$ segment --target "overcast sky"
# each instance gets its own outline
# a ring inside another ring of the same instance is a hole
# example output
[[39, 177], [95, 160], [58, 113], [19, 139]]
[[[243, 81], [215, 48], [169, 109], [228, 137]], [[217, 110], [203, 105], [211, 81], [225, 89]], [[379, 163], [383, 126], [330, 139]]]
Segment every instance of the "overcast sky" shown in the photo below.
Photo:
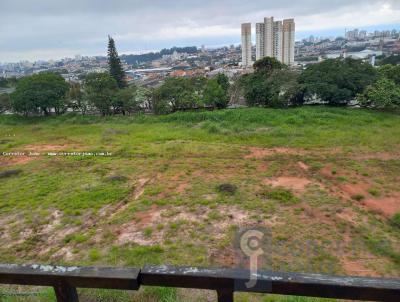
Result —
[[400, 28], [400, 0], [278, 0], [229, 0], [80, 0], [0, 0], [0, 62], [25, 60], [54, 59], [78, 54], [87, 55], [103, 55], [106, 51], [107, 34], [111, 34], [116, 40], [119, 53], [129, 53], [146, 50], [157, 50], [165, 47], [197, 45], [226, 45], [240, 42], [240, 24], [244, 22], [259, 22], [266, 16], [275, 16], [275, 18], [295, 18], [297, 30], [297, 38], [301, 38], [311, 33], [328, 35], [343, 33], [345, 27], [350, 28]]

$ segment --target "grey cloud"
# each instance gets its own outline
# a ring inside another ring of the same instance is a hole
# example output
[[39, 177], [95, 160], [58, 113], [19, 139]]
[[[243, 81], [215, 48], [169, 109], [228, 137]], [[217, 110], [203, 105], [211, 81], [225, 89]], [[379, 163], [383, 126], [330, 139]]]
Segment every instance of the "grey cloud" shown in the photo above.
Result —
[[[120, 45], [124, 49], [140, 49], [146, 48], [146, 44], [157, 45], [157, 39], [162, 40], [158, 46], [171, 46], [177, 44], [177, 40], [172, 39], [167, 43], [168, 37], [161, 39], [159, 33], [163, 30], [185, 27], [192, 28], [203, 28], [207, 26], [219, 26], [225, 29], [239, 29], [239, 23], [247, 21], [255, 22], [264, 16], [273, 15], [280, 17], [289, 17], [304, 18], [330, 12], [351, 12], [363, 7], [376, 4], [377, 0], [338, 0], [334, 1], [308, 0], [297, 1], [289, 0], [272, 1], [268, 0], [255, 0], [251, 1], [235, 0], [230, 1], [194, 0], [117, 0], [113, 1], [85, 0], [0, 0], [0, 61], [8, 60], [3, 53], [18, 52], [24, 52], [28, 55], [30, 51], [36, 51], [42, 49], [69, 49], [73, 52], [84, 51], [88, 54], [103, 52], [102, 46], [108, 34], [124, 37], [131, 37], [132, 41], [121, 41]], [[383, 0], [382, 3], [388, 3], [399, 9], [400, 4], [399, 0]], [[197, 45], [202, 44], [202, 40], [200, 36]], [[186, 41], [185, 37], [178, 37]], [[204, 38], [208, 37], [205, 32]]]

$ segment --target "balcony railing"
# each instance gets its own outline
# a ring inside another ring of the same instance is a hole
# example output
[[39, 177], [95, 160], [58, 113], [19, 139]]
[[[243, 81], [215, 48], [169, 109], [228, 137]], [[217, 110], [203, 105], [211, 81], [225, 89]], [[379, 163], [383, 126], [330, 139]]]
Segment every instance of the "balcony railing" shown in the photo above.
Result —
[[56, 296], [58, 302], [78, 302], [77, 288], [115, 289], [124, 290], [137, 290], [142, 286], [156, 286], [216, 290], [219, 302], [228, 302], [234, 300], [234, 292], [249, 292], [269, 294], [289, 295], [356, 300], [396, 302], [400, 301], [400, 279], [393, 279], [335, 276], [316, 274], [282, 273], [263, 271], [259, 271], [251, 276], [257, 279], [256, 286], [247, 287], [250, 277], [250, 271], [238, 269], [220, 269], [189, 267], [155, 266], [146, 266], [142, 268], [108, 268], [86, 267], [73, 267], [42, 265], [30, 265], [0, 264], [0, 284], [8, 284], [42, 286], [49, 286], [54, 288]]

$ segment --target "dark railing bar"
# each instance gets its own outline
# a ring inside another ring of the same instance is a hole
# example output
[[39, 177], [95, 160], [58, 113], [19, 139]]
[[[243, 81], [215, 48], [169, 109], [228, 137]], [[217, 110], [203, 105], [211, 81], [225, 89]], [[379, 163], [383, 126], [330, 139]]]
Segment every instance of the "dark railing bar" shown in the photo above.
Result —
[[75, 287], [84, 288], [114, 289], [129, 290], [136, 290], [139, 288], [138, 277], [141, 269], [131, 268], [108, 268], [86, 267], [72, 267], [45, 265], [26, 265], [4, 264], [0, 264], [0, 283], [7, 284], [32, 285], [41, 286], [57, 286], [62, 283]]
[[247, 288], [246, 284], [250, 278], [250, 271], [238, 269], [215, 269], [191, 267], [147, 266], [141, 270], [141, 285], [166, 286], [175, 287], [209, 289], [214, 290], [225, 290], [225, 292], [251, 292], [275, 294], [329, 298], [358, 300], [371, 301], [400, 301], [400, 279], [366, 278], [368, 277], [346, 277], [315, 274], [283, 273], [260, 271], [252, 277], [257, 277], [257, 281], [255, 287]]
[[238, 269], [218, 269], [191, 267], [153, 266], [147, 266], [142, 269], [129, 268], [66, 267], [62, 266], [0, 264], [0, 283], [7, 284], [50, 286], [54, 287], [58, 302], [78, 302], [77, 288], [94, 288], [136, 290], [142, 285], [216, 290], [218, 295], [218, 302], [233, 302], [233, 292], [255, 292], [259, 293], [303, 296], [370, 301], [400, 301], [400, 279], [369, 278], [363, 277], [346, 277], [315, 274], [281, 273], [260, 271], [251, 276], [258, 279], [254, 287], [247, 288], [250, 277], [250, 271]]

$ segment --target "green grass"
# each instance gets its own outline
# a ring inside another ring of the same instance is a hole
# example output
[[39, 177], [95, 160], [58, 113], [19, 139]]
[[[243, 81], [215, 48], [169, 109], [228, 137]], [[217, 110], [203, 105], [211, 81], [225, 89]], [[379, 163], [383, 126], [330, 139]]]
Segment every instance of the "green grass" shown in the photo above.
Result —
[[[51, 157], [44, 154], [30, 161], [5, 165], [8, 159], [0, 155], [0, 233], [4, 235], [4, 245], [0, 247], [0, 262], [27, 262], [64, 263], [74, 265], [139, 266], [147, 264], [161, 264], [211, 266], [231, 265], [233, 236], [240, 225], [258, 225], [265, 222], [271, 229], [273, 238], [296, 255], [277, 250], [271, 254], [273, 262], [265, 268], [284, 271], [344, 273], [339, 252], [335, 252], [335, 243], [342, 242], [344, 233], [353, 241], [362, 238], [363, 246], [355, 248], [354, 254], [370, 253], [378, 259], [372, 265], [378, 274], [393, 275], [400, 271], [398, 244], [400, 240], [398, 215], [389, 220], [360, 206], [359, 200], [399, 194], [397, 181], [400, 176], [400, 159], [357, 159], [362, 154], [396, 153], [400, 148], [400, 115], [359, 109], [316, 107], [303, 107], [284, 110], [255, 108], [216, 111], [180, 112], [163, 116], [144, 115], [108, 117], [69, 115], [57, 117], [38, 117], [0, 116], [0, 153], [22, 151], [33, 146], [39, 151], [47, 145], [58, 146], [63, 151], [110, 152], [112, 156], [84, 157]], [[81, 294], [89, 301], [131, 301], [189, 301], [192, 296], [183, 290], [147, 288], [136, 295], [118, 292], [82, 290]], [[271, 187], [266, 184], [280, 176], [306, 178], [313, 183], [300, 192], [288, 187]], [[332, 195], [331, 190], [353, 185], [354, 181], [371, 184], [370, 189], [351, 200]], [[237, 301], [324, 301], [328, 300], [272, 296], [267, 297], [239, 294]], [[258, 157], [248, 157], [254, 147], [265, 148], [283, 147], [300, 152], [262, 155]], [[122, 241], [125, 232], [149, 244]], [[313, 254], [302, 248], [302, 243], [315, 242]], [[340, 212], [345, 217], [351, 213], [356, 224], [338, 217]], [[44, 293], [43, 301], [53, 301], [54, 296]], [[301, 169], [299, 162], [306, 164], [310, 169]], [[208, 301], [204, 294], [198, 301]], [[384, 247], [380, 242], [390, 242]]]
[[[9, 116], [0, 116], [0, 124], [7, 132], [20, 133], [15, 128], [24, 128], [35, 127], [40, 130], [33, 131], [30, 141], [35, 141], [35, 137], [40, 136], [44, 138], [49, 137], [47, 128], [63, 127], [63, 137], [74, 135], [74, 140], [79, 141], [84, 137], [90, 142], [96, 134], [107, 135], [108, 142], [119, 143], [127, 147], [139, 141], [145, 142], [164, 141], [178, 138], [199, 141], [206, 140], [210, 142], [244, 142], [253, 144], [284, 145], [295, 147], [347, 147], [356, 146], [367, 148], [390, 149], [400, 142], [400, 115], [357, 109], [329, 108], [325, 107], [303, 107], [292, 109], [261, 109], [253, 108], [247, 109], [176, 113], [164, 116], [107, 117], [68, 115], [60, 117], [34, 118], [25, 119], [21, 117]], [[13, 143], [7, 143], [6, 146], [21, 143], [19, 139]], [[82, 125], [88, 125], [83, 130]], [[120, 142], [123, 137], [125, 142]]]
[[400, 228], [400, 212], [398, 213], [397, 213], [394, 215], [393, 216], [391, 219], [392, 223], [397, 227]]
[[291, 191], [283, 188], [271, 188], [261, 193], [262, 196], [266, 198], [278, 201], [284, 204], [294, 204], [299, 202], [299, 200], [296, 196], [295, 197]]

